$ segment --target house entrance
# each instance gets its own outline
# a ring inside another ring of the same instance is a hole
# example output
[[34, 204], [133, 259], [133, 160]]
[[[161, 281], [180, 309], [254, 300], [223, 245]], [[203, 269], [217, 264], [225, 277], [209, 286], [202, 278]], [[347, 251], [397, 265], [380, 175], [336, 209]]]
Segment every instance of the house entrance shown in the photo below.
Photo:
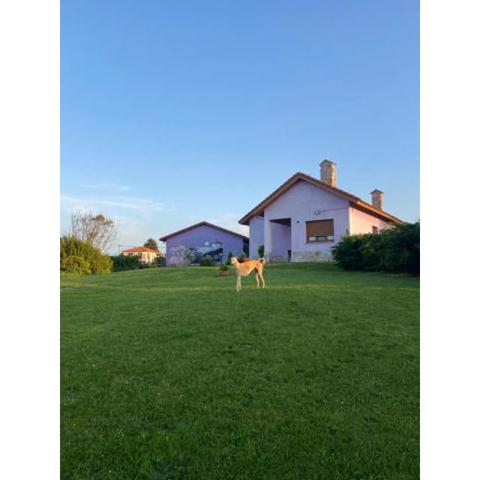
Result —
[[283, 262], [289, 262], [291, 255], [291, 218], [270, 219], [271, 235], [271, 252], [270, 257], [272, 261]]

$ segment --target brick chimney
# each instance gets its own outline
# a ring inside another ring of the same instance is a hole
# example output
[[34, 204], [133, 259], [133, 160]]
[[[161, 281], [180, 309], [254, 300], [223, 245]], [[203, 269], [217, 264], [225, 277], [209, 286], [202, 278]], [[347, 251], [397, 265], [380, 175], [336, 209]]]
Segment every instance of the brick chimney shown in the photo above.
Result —
[[378, 209], [383, 210], [383, 192], [377, 189], [376, 189], [371, 192], [372, 198], [372, 205]]
[[320, 173], [321, 173], [320, 177], [321, 181], [332, 186], [336, 187], [336, 164], [326, 159], [320, 163]]

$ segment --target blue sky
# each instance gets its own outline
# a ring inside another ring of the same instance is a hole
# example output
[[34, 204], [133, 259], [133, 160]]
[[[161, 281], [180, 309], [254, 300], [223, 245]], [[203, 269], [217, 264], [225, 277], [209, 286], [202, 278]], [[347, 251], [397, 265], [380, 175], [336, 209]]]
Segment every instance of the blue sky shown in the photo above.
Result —
[[237, 220], [296, 171], [319, 176], [319, 164], [325, 157], [337, 162], [338, 187], [370, 201], [370, 191], [377, 187], [385, 192], [385, 210], [410, 222], [419, 219], [419, 2], [406, 0], [374, 1], [280, 1], [187, 1], [61, 0], [61, 153], [62, 229], [66, 229], [71, 210], [82, 209], [109, 214], [119, 222], [118, 245], [142, 244], [148, 236], [154, 238], [204, 219], [244, 233]]

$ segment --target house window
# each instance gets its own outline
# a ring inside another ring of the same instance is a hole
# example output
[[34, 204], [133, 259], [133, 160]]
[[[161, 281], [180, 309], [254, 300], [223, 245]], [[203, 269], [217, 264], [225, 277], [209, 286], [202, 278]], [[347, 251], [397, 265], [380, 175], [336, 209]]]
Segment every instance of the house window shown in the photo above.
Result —
[[334, 237], [334, 223], [332, 218], [327, 220], [307, 221], [306, 225], [307, 243], [329, 241], [333, 241]]
[[372, 226], [372, 232], [373, 234], [377, 234], [379, 233], [379, 229], [378, 226]]

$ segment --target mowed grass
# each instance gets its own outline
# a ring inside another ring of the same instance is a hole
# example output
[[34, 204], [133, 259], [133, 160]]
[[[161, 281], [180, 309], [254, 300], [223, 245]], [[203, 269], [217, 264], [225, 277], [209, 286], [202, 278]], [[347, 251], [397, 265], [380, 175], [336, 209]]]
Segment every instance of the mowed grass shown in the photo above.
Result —
[[244, 281], [244, 290], [238, 294], [234, 291], [235, 277], [218, 277], [216, 268], [154, 269], [88, 277], [62, 277], [61, 308], [62, 327], [61, 336], [61, 479], [206, 479], [301, 479], [390, 480], [419, 478], [419, 281], [415, 278], [363, 272], [344, 272], [331, 265], [266, 265], [266, 290], [256, 290], [254, 277]]

